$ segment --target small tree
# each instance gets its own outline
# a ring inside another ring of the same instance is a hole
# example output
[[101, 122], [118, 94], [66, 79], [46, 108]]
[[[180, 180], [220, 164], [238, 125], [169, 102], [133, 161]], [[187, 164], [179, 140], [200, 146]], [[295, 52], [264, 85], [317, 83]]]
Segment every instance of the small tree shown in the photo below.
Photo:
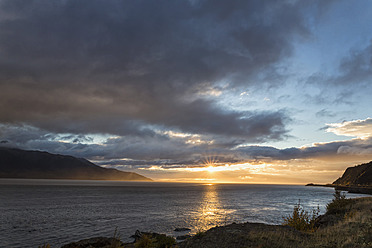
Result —
[[331, 202], [327, 204], [327, 213], [332, 214], [343, 214], [347, 211], [346, 206], [350, 203], [350, 199], [347, 199], [345, 194], [338, 190], [335, 190], [335, 193], [333, 194], [334, 198]]
[[300, 231], [315, 231], [315, 221], [318, 216], [320, 211], [319, 206], [318, 205], [317, 209], [313, 209], [311, 216], [307, 211], [305, 211], [301, 205], [299, 200], [298, 204], [295, 205], [292, 214], [287, 217], [283, 217], [284, 223], [283, 221], [283, 225], [290, 226]]

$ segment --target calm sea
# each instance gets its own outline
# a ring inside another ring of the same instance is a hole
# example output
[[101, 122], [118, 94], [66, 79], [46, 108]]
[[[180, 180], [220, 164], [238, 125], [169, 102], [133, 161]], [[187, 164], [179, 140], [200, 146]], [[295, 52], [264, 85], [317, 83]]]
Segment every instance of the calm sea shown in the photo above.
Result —
[[[295, 204], [300, 200], [305, 209], [310, 211], [318, 206], [323, 213], [326, 205], [332, 198], [333, 188], [281, 185], [193, 184], [161, 183], [89, 181], [47, 180], [28, 180], [0, 179], [0, 247], [37, 247], [47, 242], [54, 247], [59, 247], [64, 244], [86, 238], [97, 236], [113, 236], [116, 228], [122, 241], [131, 241], [130, 237], [136, 230], [157, 232], [175, 236], [182, 234], [172, 231], [177, 227], [186, 227], [192, 229], [191, 233], [218, 225], [228, 224], [234, 222], [256, 222], [272, 224], [281, 224], [283, 216], [289, 215], [292, 211]], [[358, 197], [363, 195], [349, 194], [348, 197]]]

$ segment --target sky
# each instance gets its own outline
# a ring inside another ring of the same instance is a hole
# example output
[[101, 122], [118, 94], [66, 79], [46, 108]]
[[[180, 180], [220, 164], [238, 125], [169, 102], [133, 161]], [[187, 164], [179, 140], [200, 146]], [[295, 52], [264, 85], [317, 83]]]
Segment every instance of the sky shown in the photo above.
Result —
[[371, 1], [291, 0], [282, 1], [240, 0], [161, 0], [157, 1], [79, 0], [0, 0], [0, 146], [37, 150], [85, 158], [100, 166], [138, 173], [158, 181], [186, 182], [279, 183], [291, 184], [318, 183], [330, 183], [342, 175], [345, 168], [372, 160], [372, 14]]

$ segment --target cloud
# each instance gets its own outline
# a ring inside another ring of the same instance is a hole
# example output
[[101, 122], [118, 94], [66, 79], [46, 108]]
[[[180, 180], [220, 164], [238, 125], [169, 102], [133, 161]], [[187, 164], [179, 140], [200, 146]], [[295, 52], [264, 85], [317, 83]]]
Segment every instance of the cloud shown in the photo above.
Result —
[[[293, 114], [286, 107], [297, 99], [289, 89], [296, 83], [288, 65], [295, 43], [312, 37], [312, 20], [316, 11], [324, 13], [330, 1], [226, 1], [222, 0], [180, 1], [43, 1], [1, 0], [0, 6], [0, 145], [41, 150], [87, 158], [103, 166], [123, 168], [134, 170], [151, 168], [172, 171], [178, 168], [199, 168], [211, 155], [221, 170], [228, 164], [233, 166], [228, 169], [243, 168], [237, 164], [272, 161], [273, 165], [265, 171], [269, 173], [277, 166], [295, 161], [325, 160], [330, 158], [367, 157], [371, 155], [370, 119], [348, 122], [328, 127], [328, 131], [357, 138], [352, 140], [317, 143], [310, 146], [279, 149], [269, 145], [250, 145], [288, 139]], [[309, 99], [306, 104], [352, 103], [353, 82], [363, 85], [370, 81], [371, 44], [364, 49], [355, 50], [340, 63], [338, 75], [309, 78], [322, 85], [319, 90], [310, 85], [299, 94], [299, 98]], [[229, 97], [234, 96], [246, 99], [245, 106], [229, 105]], [[335, 117], [335, 110], [322, 109], [315, 116], [326, 118]], [[271, 89], [282, 89], [279, 100]], [[264, 107], [255, 97], [266, 100]], [[241, 179], [251, 179], [248, 171]], [[300, 170], [293, 165], [292, 170]]]
[[330, 157], [336, 161], [338, 159], [342, 160], [346, 158], [339, 155], [356, 155], [354, 156], [363, 155], [367, 155], [372, 159], [372, 137], [367, 139], [355, 139], [344, 141], [337, 141], [321, 143], [316, 143], [311, 146], [307, 146], [299, 148], [294, 147], [290, 148], [279, 149], [274, 147], [260, 146], [244, 146], [234, 149], [240, 156], [241, 159], [264, 161], [276, 160], [285, 161], [303, 159], [309, 159], [328, 160]]
[[335, 117], [336, 115], [336, 114], [326, 109], [323, 109], [317, 112], [316, 113], [316, 117], [320, 118], [325, 117]]
[[368, 118], [364, 120], [343, 121], [345, 122], [339, 123], [333, 123], [327, 124], [328, 128], [327, 127], [327, 132], [332, 132], [338, 135], [349, 136], [364, 139], [371, 137], [372, 137], [372, 118]]
[[363, 87], [368, 87], [370, 82], [372, 78], [372, 39], [368, 45], [364, 47], [352, 48], [341, 58], [339, 63], [335, 65], [334, 71], [330, 76], [322, 72], [318, 72], [308, 78], [306, 82], [309, 83], [316, 83], [323, 86], [325, 90], [329, 90], [331, 88], [339, 87], [343, 89], [348, 89], [348, 91], [340, 92], [342, 95], [335, 99], [335, 103], [349, 100], [344, 96], [349, 96], [354, 93], [355, 88], [359, 89]]
[[[305, 170], [313, 171], [328, 170], [341, 170], [330, 164], [344, 164], [348, 161], [365, 161], [372, 158], [372, 138], [346, 140], [321, 143], [316, 143], [311, 146], [279, 149], [271, 146], [245, 145], [243, 140], [220, 138], [213, 139], [213, 136], [202, 136], [196, 137], [192, 134], [159, 131], [147, 136], [138, 136], [134, 135], [98, 137], [94, 134], [81, 135], [54, 133], [28, 126], [14, 126], [0, 125], [1, 146], [10, 146], [25, 149], [49, 151], [49, 152], [87, 158], [98, 165], [133, 171], [149, 171], [153, 174], [157, 171], [184, 172], [207, 171], [203, 169], [210, 160], [217, 167], [216, 172], [241, 170], [259, 173], [278, 173], [282, 170], [294, 171]], [[197, 139], [205, 142], [189, 142], [190, 139]]]
[[372, 153], [372, 147], [365, 148], [359, 147], [341, 146], [340, 146], [337, 151], [338, 154], [358, 155], [371, 155]]
[[[286, 138], [286, 123], [289, 119], [285, 111], [261, 111], [239, 112], [221, 108], [215, 99], [221, 94], [221, 84], [237, 87], [244, 86], [260, 87], [265, 84], [279, 84], [283, 78], [276, 66], [291, 54], [293, 41], [300, 37], [306, 37], [310, 34], [301, 11], [309, 6], [303, 2], [251, 1], [237, 1], [231, 4], [224, 1], [162, 1], [158, 2], [138, 1], [65, 1], [55, 2], [33, 1], [5, 1], [0, 3], [3, 16], [0, 20], [0, 79], [1, 83], [0, 102], [0, 119], [1, 123], [26, 124], [53, 132], [70, 133], [105, 133], [124, 136], [130, 134], [147, 135], [153, 125], [184, 132], [243, 137], [249, 142], [260, 142]], [[322, 5], [321, 1], [310, 4], [318, 7]]]
[[350, 52], [349, 56], [345, 57], [341, 62], [339, 66], [340, 75], [332, 80], [338, 84], [349, 84], [356, 85], [354, 84], [368, 85], [372, 78], [372, 41], [370, 41], [369, 45], [362, 49], [355, 49]]
[[[336, 106], [343, 105], [353, 106], [358, 104], [362, 98], [369, 97], [365, 94], [371, 90], [372, 70], [372, 39], [367, 46], [355, 48], [351, 49], [344, 54], [334, 66], [329, 74], [325, 73], [326, 70], [320, 72], [316, 72], [312, 75], [304, 79], [303, 87], [309, 87], [304, 95], [306, 104], [332, 105]], [[316, 89], [310, 89], [316, 84]]]

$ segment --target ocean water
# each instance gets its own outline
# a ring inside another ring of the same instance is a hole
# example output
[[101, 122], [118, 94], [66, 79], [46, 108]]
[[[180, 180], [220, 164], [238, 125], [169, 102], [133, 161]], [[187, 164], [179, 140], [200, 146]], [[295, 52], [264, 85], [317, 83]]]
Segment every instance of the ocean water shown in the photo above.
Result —
[[[72, 181], [68, 180], [32, 180], [0, 179], [0, 247], [37, 247], [48, 242], [53, 247], [58, 247], [70, 242], [97, 236], [113, 236], [116, 228], [122, 241], [133, 241], [130, 237], [136, 230], [157, 232], [175, 236], [183, 234], [174, 232], [175, 227], [186, 227], [192, 229], [191, 233], [210, 228], [214, 226], [228, 224], [234, 222], [255, 222], [271, 224], [281, 224], [283, 216], [291, 214], [293, 207], [299, 200], [306, 210], [310, 211], [319, 206], [321, 213], [325, 213], [325, 206], [333, 197], [334, 190], [331, 188], [284, 185], [217, 184], [188, 184], [145, 182]], [[364, 195], [348, 194], [347, 197], [359, 197]]]

